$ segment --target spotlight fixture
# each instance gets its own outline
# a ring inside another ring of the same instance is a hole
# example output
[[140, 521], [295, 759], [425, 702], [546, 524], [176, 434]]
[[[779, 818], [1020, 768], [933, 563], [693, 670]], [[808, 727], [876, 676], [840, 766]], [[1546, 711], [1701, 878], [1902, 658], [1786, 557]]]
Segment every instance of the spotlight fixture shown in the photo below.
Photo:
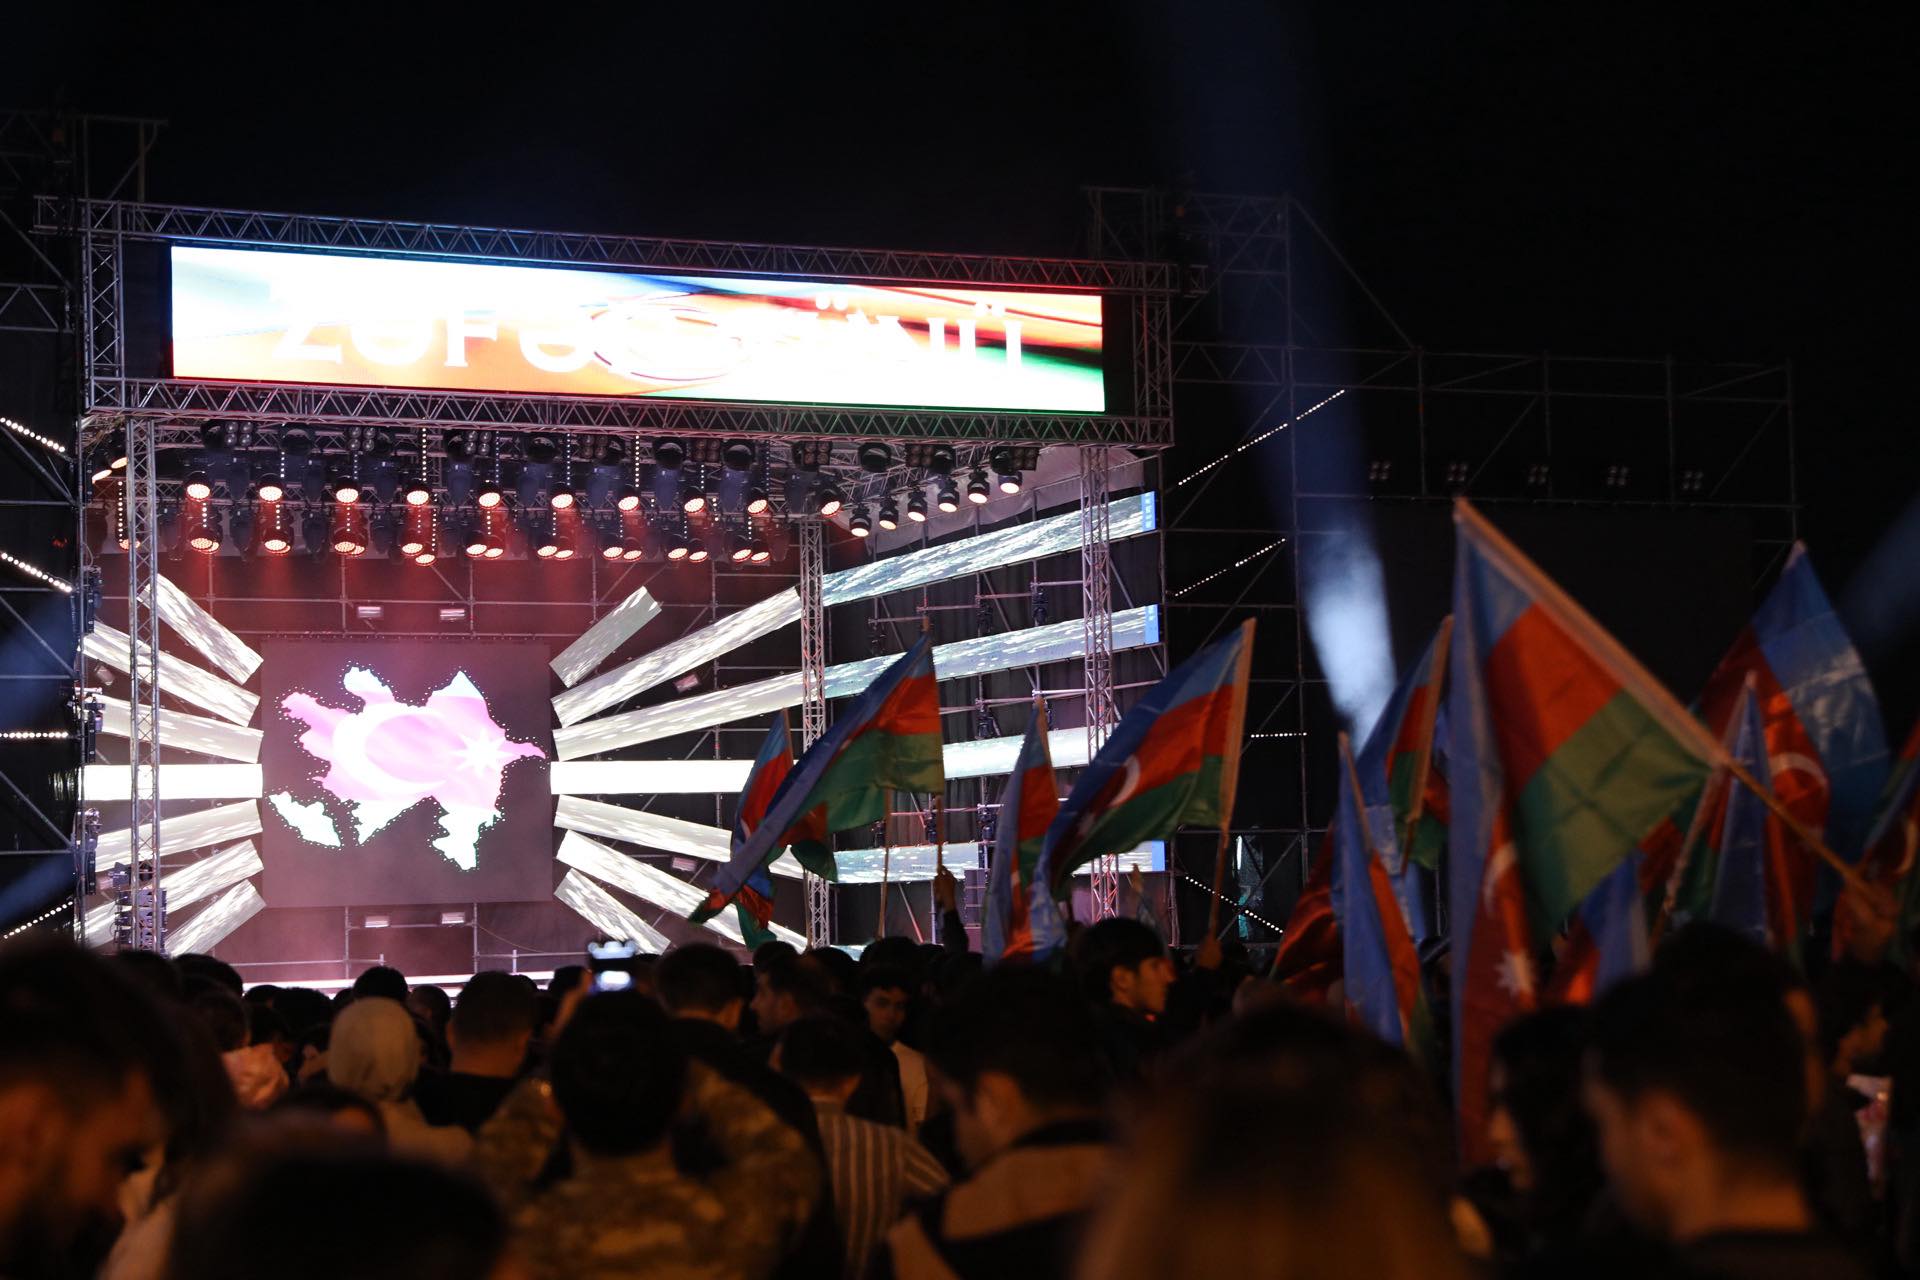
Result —
[[563, 482], [553, 486], [550, 491], [549, 502], [552, 508], [557, 511], [570, 509], [575, 505], [576, 497], [571, 487]]
[[849, 524], [850, 530], [854, 537], [867, 538], [871, 533], [871, 521], [865, 510], [859, 510], [852, 515]]
[[928, 504], [924, 490], [916, 489], [909, 496], [907, 511], [908, 518], [915, 523], [925, 523], [928, 517]]
[[484, 558], [490, 560], [497, 560], [504, 556], [506, 548], [503, 539], [498, 535], [493, 535], [488, 538], [484, 553]]
[[285, 496], [285, 489], [282, 483], [276, 478], [270, 478], [259, 483], [257, 495], [262, 502], [273, 503], [280, 502]]
[[666, 557], [669, 561], [680, 561], [687, 558], [690, 550], [687, 544], [687, 540], [681, 537], [674, 536], [669, 539]]
[[552, 557], [557, 560], [568, 560], [574, 557], [577, 551], [577, 543], [575, 537], [570, 533], [560, 533], [554, 541], [555, 550]]
[[763, 539], [756, 538], [751, 541], [749, 559], [752, 564], [764, 564], [770, 559], [770, 550], [767, 544]]
[[619, 489], [616, 503], [617, 509], [623, 512], [635, 511], [640, 505], [641, 497], [638, 489], [631, 485], [624, 485]]
[[425, 566], [434, 564], [437, 559], [436, 553], [429, 549], [423, 549], [412, 554], [412, 560], [416, 565]]
[[766, 513], [770, 506], [770, 499], [765, 489], [757, 484], [748, 489], [746, 499], [745, 509], [749, 515], [761, 515]]
[[410, 532], [398, 547], [402, 555], [411, 556], [416, 555], [425, 548], [425, 543], [417, 532]]
[[882, 530], [893, 531], [898, 528], [899, 518], [899, 510], [895, 500], [890, 494], [883, 502], [879, 509], [877, 523]]
[[989, 455], [989, 461], [996, 475], [999, 490], [1005, 494], [1018, 494], [1021, 489], [1021, 479], [1020, 472], [1011, 449], [1000, 447], [992, 450]]
[[928, 447], [925, 465], [926, 470], [943, 474], [952, 472], [958, 463], [955, 448], [949, 443], [937, 443]]
[[503, 500], [503, 492], [496, 479], [491, 476], [480, 482], [476, 491], [475, 503], [484, 510], [490, 510], [499, 506]]
[[722, 461], [728, 469], [741, 472], [749, 470], [754, 463], [755, 455], [753, 446], [749, 441], [736, 439], [725, 442], [722, 449]]
[[845, 495], [836, 483], [828, 479], [819, 489], [817, 495], [817, 511], [821, 517], [831, 517], [839, 512], [845, 504]]
[[658, 439], [653, 442], [653, 458], [658, 467], [669, 470], [677, 470], [685, 460], [686, 452], [684, 445], [678, 441], [666, 439]]
[[351, 478], [342, 477], [335, 480], [333, 484], [333, 496], [337, 502], [347, 505], [352, 505], [360, 501], [361, 491], [359, 484]]
[[624, 552], [621, 544], [617, 542], [608, 542], [602, 547], [601, 554], [603, 558], [610, 561], [619, 560]]
[[630, 562], [640, 560], [646, 553], [646, 548], [643, 542], [630, 537], [623, 540], [620, 547], [620, 557], [623, 562]]
[[871, 474], [882, 474], [889, 470], [893, 463], [893, 450], [887, 443], [879, 441], [869, 441], [861, 444], [857, 452], [858, 459], [863, 469]]
[[405, 492], [404, 497], [407, 505], [417, 507], [426, 505], [431, 499], [431, 491], [424, 476], [414, 479]]
[[527, 438], [524, 448], [526, 460], [537, 463], [550, 463], [560, 454], [560, 445], [552, 435], [544, 433], [538, 433]]
[[693, 563], [703, 563], [709, 558], [709, 553], [703, 541], [697, 537], [689, 540], [687, 547], [687, 559]]
[[551, 559], [557, 555], [559, 548], [559, 540], [555, 531], [550, 526], [546, 533], [535, 546], [535, 555], [542, 559]]
[[188, 541], [189, 546], [196, 550], [209, 553], [218, 550], [220, 543], [217, 533], [204, 514], [197, 516], [191, 525]]
[[731, 547], [729, 554], [732, 563], [743, 564], [747, 562], [751, 554], [752, 549], [750, 541], [744, 537], [730, 537]]
[[967, 488], [967, 496], [969, 501], [976, 505], [983, 505], [989, 500], [990, 490], [984, 469], [976, 467], [971, 473]]
[[944, 513], [951, 514], [959, 511], [960, 501], [959, 491], [950, 477], [949, 477], [942, 480], [939, 487], [936, 506]]
[[191, 499], [203, 501], [211, 497], [212, 489], [207, 473], [203, 470], [196, 470], [188, 474], [185, 487], [186, 496]]
[[271, 554], [286, 554], [290, 549], [290, 542], [284, 533], [276, 528], [263, 539], [261, 546], [264, 551]]
[[682, 482], [681, 493], [681, 509], [688, 514], [695, 514], [704, 510], [707, 504], [707, 498], [702, 486], [690, 477]]
[[470, 534], [464, 549], [466, 554], [471, 558], [483, 558], [487, 550], [487, 535], [477, 530]]

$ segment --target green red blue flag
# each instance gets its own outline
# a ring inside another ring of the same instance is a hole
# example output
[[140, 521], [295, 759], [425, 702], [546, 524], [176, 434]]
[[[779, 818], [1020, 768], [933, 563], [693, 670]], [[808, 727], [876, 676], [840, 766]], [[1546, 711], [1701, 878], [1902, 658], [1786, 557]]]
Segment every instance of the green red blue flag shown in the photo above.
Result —
[[1148, 840], [1164, 838], [1184, 822], [1222, 827], [1229, 823], [1238, 771], [1255, 622], [1249, 618], [1232, 635], [1209, 645], [1158, 683], [1123, 718], [1083, 772], [1047, 832], [1038, 875], [1056, 899], [1066, 897], [1076, 870], [1101, 857], [1125, 852]]
[[1357, 1020], [1387, 1043], [1407, 1048], [1417, 1059], [1425, 1056], [1431, 1027], [1422, 990], [1418, 954], [1387, 869], [1369, 827], [1367, 809], [1347, 739], [1340, 736], [1341, 772], [1338, 810], [1329, 832], [1335, 855], [1331, 899], [1341, 941], [1345, 996]]
[[1316, 856], [1310, 860], [1308, 878], [1286, 921], [1269, 975], [1305, 1004], [1325, 1005], [1332, 983], [1342, 978], [1343, 943], [1331, 899], [1333, 831], [1338, 822], [1337, 813]]
[[810, 848], [825, 848], [824, 815], [817, 810], [808, 813], [757, 861], [747, 861], [748, 838], [763, 825], [776, 792], [794, 766], [787, 714], [783, 709], [775, 714], [764, 737], [738, 801], [731, 836], [730, 861], [720, 870], [705, 900], [688, 917], [699, 924], [719, 913], [729, 903], [735, 906], [744, 939], [750, 948], [774, 937], [768, 928], [773, 912], [773, 885], [766, 867], [785, 845]]
[[[1706, 914], [1713, 921], [1796, 955], [1811, 903], [1796, 894], [1794, 868], [1789, 864], [1786, 834], [1763, 800], [1741, 784], [1723, 787], [1708, 831], [1712, 837], [1713, 886]], [[1766, 730], [1752, 679], [1734, 711], [1731, 755], [1763, 787], [1769, 786]]]
[[1655, 832], [1693, 804], [1721, 746], [1606, 632], [1463, 499], [1454, 506], [1457, 542], [1449, 700], [1451, 806], [1449, 895], [1454, 936], [1454, 1040], [1456, 1101], [1463, 1154], [1472, 1161], [1485, 1155], [1490, 1044], [1501, 1025], [1540, 1003], [1537, 944], [1553, 936], [1573, 912]]
[[1354, 760], [1373, 848], [1393, 881], [1396, 896], [1416, 943], [1424, 940], [1429, 931], [1425, 884], [1420, 868], [1434, 869], [1438, 844], [1444, 844], [1444, 832], [1433, 834], [1434, 817], [1425, 809], [1435, 781], [1435, 739], [1451, 624], [1447, 617], [1417, 662], [1404, 674]]
[[[792, 843], [796, 858], [817, 874], [832, 878], [833, 865], [824, 834], [872, 823], [886, 817], [894, 789], [940, 795], [945, 786], [938, 694], [930, 636], [923, 634], [910, 650], [877, 677], [778, 782], [760, 825], [748, 834], [728, 866], [752, 868], [770, 860], [781, 844]], [[818, 811], [819, 834], [788, 838]]]
[[[1825, 592], [1802, 545], [1796, 544], [1778, 581], [1711, 676], [1700, 699], [1701, 717], [1712, 730], [1723, 731], [1734, 719], [1749, 676], [1753, 677], [1763, 725], [1772, 788], [1788, 812], [1848, 861], [1858, 860], [1889, 768], [1889, 751], [1879, 707], [1861, 660]], [[1787, 850], [1795, 902], [1812, 906], [1817, 876], [1815, 857], [1796, 842]]]
[[1046, 833], [1061, 807], [1048, 744], [1048, 718], [1044, 702], [1038, 699], [1016, 764], [1002, 793], [988, 878], [982, 936], [983, 956], [987, 965], [1018, 958], [1030, 959], [1053, 951], [1065, 937], [1056, 905], [1037, 875]]

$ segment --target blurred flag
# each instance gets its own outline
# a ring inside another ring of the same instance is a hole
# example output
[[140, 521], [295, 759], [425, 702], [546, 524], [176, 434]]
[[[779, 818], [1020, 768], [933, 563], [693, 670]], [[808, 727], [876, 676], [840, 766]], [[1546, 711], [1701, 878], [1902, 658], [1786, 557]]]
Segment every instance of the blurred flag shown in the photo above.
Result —
[[[1889, 767], [1889, 752], [1878, 704], [1860, 659], [1818, 579], [1803, 545], [1796, 544], [1778, 581], [1708, 681], [1700, 700], [1701, 718], [1715, 731], [1725, 730], [1735, 715], [1749, 675], [1754, 678], [1774, 792], [1789, 812], [1847, 860], [1858, 859]], [[1796, 903], [1812, 904], [1816, 877], [1814, 856], [1794, 842], [1787, 852]]]
[[1893, 888], [1898, 908], [1896, 932], [1892, 942], [1891, 957], [1904, 968], [1911, 968], [1914, 959], [1912, 937], [1920, 922], [1920, 848], [1920, 723], [1915, 723], [1885, 786], [1879, 814], [1868, 835], [1866, 871], [1871, 879]]
[[[1386, 706], [1354, 760], [1373, 849], [1390, 873], [1402, 914], [1416, 942], [1427, 938], [1429, 909], [1420, 867], [1437, 868], [1438, 848], [1444, 844], [1444, 829], [1434, 832], [1435, 818], [1425, 810], [1430, 793], [1436, 727], [1452, 619], [1447, 617], [1419, 660], [1401, 677]], [[1413, 856], [1416, 843], [1422, 847], [1420, 857]]]
[[1720, 746], [1621, 646], [1462, 499], [1454, 505], [1457, 540], [1449, 703], [1451, 807], [1449, 838], [1456, 1098], [1463, 1155], [1471, 1162], [1484, 1157], [1490, 1044], [1501, 1025], [1539, 1003], [1535, 944], [1553, 936], [1577, 907], [1649, 837], [1694, 802]]
[[1341, 978], [1343, 945], [1331, 898], [1333, 850], [1339, 818], [1336, 814], [1323, 838], [1319, 853], [1310, 861], [1308, 878], [1288, 917], [1269, 975], [1305, 1003], [1325, 1005], [1330, 985]]
[[[1762, 799], [1743, 785], [1724, 786], [1712, 829], [1715, 870], [1707, 917], [1798, 958], [1801, 933], [1810, 918], [1811, 899], [1796, 898], [1797, 878], [1788, 864], [1785, 833]], [[1763, 786], [1768, 785], [1766, 731], [1751, 677], [1733, 715], [1731, 753]]]
[[1146, 841], [1165, 838], [1185, 822], [1224, 828], [1229, 821], [1239, 766], [1247, 687], [1255, 627], [1249, 618], [1233, 634], [1203, 649], [1153, 687], [1122, 719], [1080, 777], [1047, 833], [1038, 874], [1057, 900], [1069, 893], [1074, 872], [1100, 857], [1127, 851]]
[[1363, 1025], [1387, 1043], [1407, 1048], [1417, 1059], [1425, 1059], [1431, 1026], [1422, 992], [1418, 955], [1384, 863], [1371, 836], [1355, 764], [1346, 735], [1340, 735], [1340, 778], [1338, 816], [1331, 833], [1335, 857], [1335, 872], [1331, 895], [1341, 943], [1345, 998]]
[[1019, 757], [1002, 794], [988, 878], [982, 940], [985, 964], [992, 965], [1009, 958], [1029, 958], [1053, 949], [1065, 934], [1057, 922], [1058, 909], [1047, 889], [1036, 880], [1044, 837], [1060, 806], [1048, 745], [1048, 720], [1044, 700], [1037, 699]]
[[782, 847], [803, 842], [824, 849], [824, 816], [818, 809], [803, 815], [799, 823], [768, 849], [756, 863], [745, 860], [749, 837], [764, 823], [773, 798], [794, 765], [786, 710], [775, 712], [739, 798], [732, 830], [729, 861], [716, 877], [708, 896], [688, 918], [697, 924], [706, 921], [731, 902], [736, 906], [743, 934], [750, 948], [773, 937], [767, 928], [772, 916], [772, 882], [765, 869]]

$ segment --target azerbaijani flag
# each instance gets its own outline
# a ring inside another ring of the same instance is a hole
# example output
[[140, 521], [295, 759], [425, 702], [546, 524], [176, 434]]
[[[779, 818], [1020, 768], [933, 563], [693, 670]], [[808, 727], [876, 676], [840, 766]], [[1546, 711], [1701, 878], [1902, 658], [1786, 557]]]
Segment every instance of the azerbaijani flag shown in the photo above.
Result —
[[1421, 844], [1425, 858], [1438, 852], [1426, 806], [1434, 776], [1432, 766], [1441, 688], [1452, 621], [1447, 617], [1418, 661], [1404, 674], [1354, 760], [1373, 850], [1387, 868], [1408, 927], [1418, 942], [1426, 936], [1428, 910], [1419, 866], [1431, 869], [1436, 863], [1414, 858], [1414, 845]]
[[939, 706], [930, 635], [923, 634], [911, 649], [873, 681], [779, 782], [760, 825], [749, 833], [728, 867], [758, 867], [789, 841], [788, 836], [819, 812], [817, 853], [807, 847], [816, 837], [793, 838], [795, 856], [817, 874], [831, 878], [832, 860], [825, 847], [825, 834], [871, 823], [886, 817], [893, 789], [941, 795], [945, 786]]
[[[1709, 680], [1699, 702], [1703, 721], [1718, 732], [1731, 724], [1750, 674], [1755, 679], [1773, 791], [1790, 814], [1848, 861], [1859, 858], [1889, 766], [1889, 752], [1878, 704], [1862, 663], [1818, 579], [1803, 545], [1796, 544], [1777, 582]], [[1795, 904], [1810, 912], [1816, 880], [1816, 860], [1795, 841], [1787, 852]]]
[[[717, 876], [707, 898], [688, 916], [693, 923], [703, 923], [731, 902], [736, 906], [744, 938], [750, 948], [773, 937], [767, 928], [772, 916], [772, 884], [766, 868], [782, 846], [793, 844], [798, 858], [806, 846], [808, 866], [818, 865], [813, 850], [825, 850], [824, 815], [817, 810], [807, 813], [755, 863], [746, 860], [748, 838], [764, 823], [774, 795], [794, 766], [786, 711], [775, 712], [739, 798], [731, 834], [730, 860]], [[826, 864], [829, 874], [832, 867], [830, 854]]]
[[1654, 832], [1693, 803], [1721, 749], [1711, 735], [1599, 625], [1462, 499], [1454, 505], [1457, 540], [1449, 701], [1451, 807], [1449, 891], [1456, 963], [1453, 986], [1456, 1101], [1463, 1154], [1471, 1161], [1484, 1157], [1490, 1042], [1504, 1023], [1539, 1003], [1535, 942], [1551, 937], [1584, 900]]
[[1067, 896], [1074, 871], [1100, 857], [1129, 850], [1148, 840], [1164, 838], [1184, 822], [1225, 827], [1230, 820], [1238, 772], [1254, 626], [1250, 618], [1234, 634], [1206, 647], [1158, 683], [1123, 718], [1079, 778], [1046, 834], [1038, 873], [1056, 899]]
[[1045, 836], [1060, 806], [1048, 745], [1048, 720], [1044, 701], [1038, 699], [1017, 762], [1002, 793], [987, 887], [982, 939], [985, 964], [992, 965], [1004, 959], [1033, 957], [1051, 950], [1065, 934], [1057, 924], [1057, 908], [1044, 887], [1037, 884], [1037, 871]]
[[1343, 943], [1332, 905], [1331, 890], [1334, 831], [1340, 821], [1336, 813], [1317, 855], [1310, 861], [1308, 878], [1286, 921], [1269, 975], [1297, 998], [1309, 1004], [1325, 1005], [1332, 982], [1341, 979]]
[[[1795, 869], [1788, 860], [1785, 833], [1762, 799], [1742, 785], [1725, 786], [1710, 829], [1713, 839], [1715, 872], [1706, 916], [1712, 920], [1796, 956], [1810, 900], [1794, 894]], [[1763, 786], [1768, 786], [1767, 737], [1753, 678], [1749, 679], [1733, 715], [1731, 754]]]
[[1868, 838], [1867, 870], [1873, 880], [1893, 886], [1898, 909], [1896, 932], [1891, 945], [1891, 957], [1904, 967], [1912, 967], [1911, 937], [1920, 923], [1920, 853], [1920, 722], [1916, 723], [1894, 766], [1885, 789], [1880, 812]]
[[1334, 843], [1335, 865], [1331, 897], [1340, 937], [1346, 999], [1360, 1022], [1387, 1043], [1406, 1047], [1417, 1058], [1423, 1057], [1431, 1028], [1422, 991], [1418, 955], [1387, 870], [1369, 826], [1365, 802], [1346, 735], [1340, 735], [1341, 776], [1338, 815], [1330, 833]]

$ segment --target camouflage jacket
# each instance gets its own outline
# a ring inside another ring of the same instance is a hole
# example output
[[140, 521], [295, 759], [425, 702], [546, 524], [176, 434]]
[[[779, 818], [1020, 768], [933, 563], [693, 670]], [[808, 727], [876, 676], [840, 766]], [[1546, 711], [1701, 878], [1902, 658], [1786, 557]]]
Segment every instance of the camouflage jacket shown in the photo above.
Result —
[[536, 1180], [563, 1129], [546, 1081], [524, 1081], [479, 1132], [475, 1157], [480, 1171], [513, 1215], [518, 1249], [534, 1280], [608, 1280], [642, 1276], [676, 1280], [757, 1280], [772, 1273], [813, 1211], [821, 1192], [818, 1160], [801, 1138], [752, 1095], [698, 1064], [690, 1064], [688, 1082], [697, 1121], [725, 1160], [724, 1167], [702, 1178], [678, 1170], [666, 1145], [638, 1156], [607, 1157], [576, 1151], [572, 1175], [544, 1190], [534, 1190]]

